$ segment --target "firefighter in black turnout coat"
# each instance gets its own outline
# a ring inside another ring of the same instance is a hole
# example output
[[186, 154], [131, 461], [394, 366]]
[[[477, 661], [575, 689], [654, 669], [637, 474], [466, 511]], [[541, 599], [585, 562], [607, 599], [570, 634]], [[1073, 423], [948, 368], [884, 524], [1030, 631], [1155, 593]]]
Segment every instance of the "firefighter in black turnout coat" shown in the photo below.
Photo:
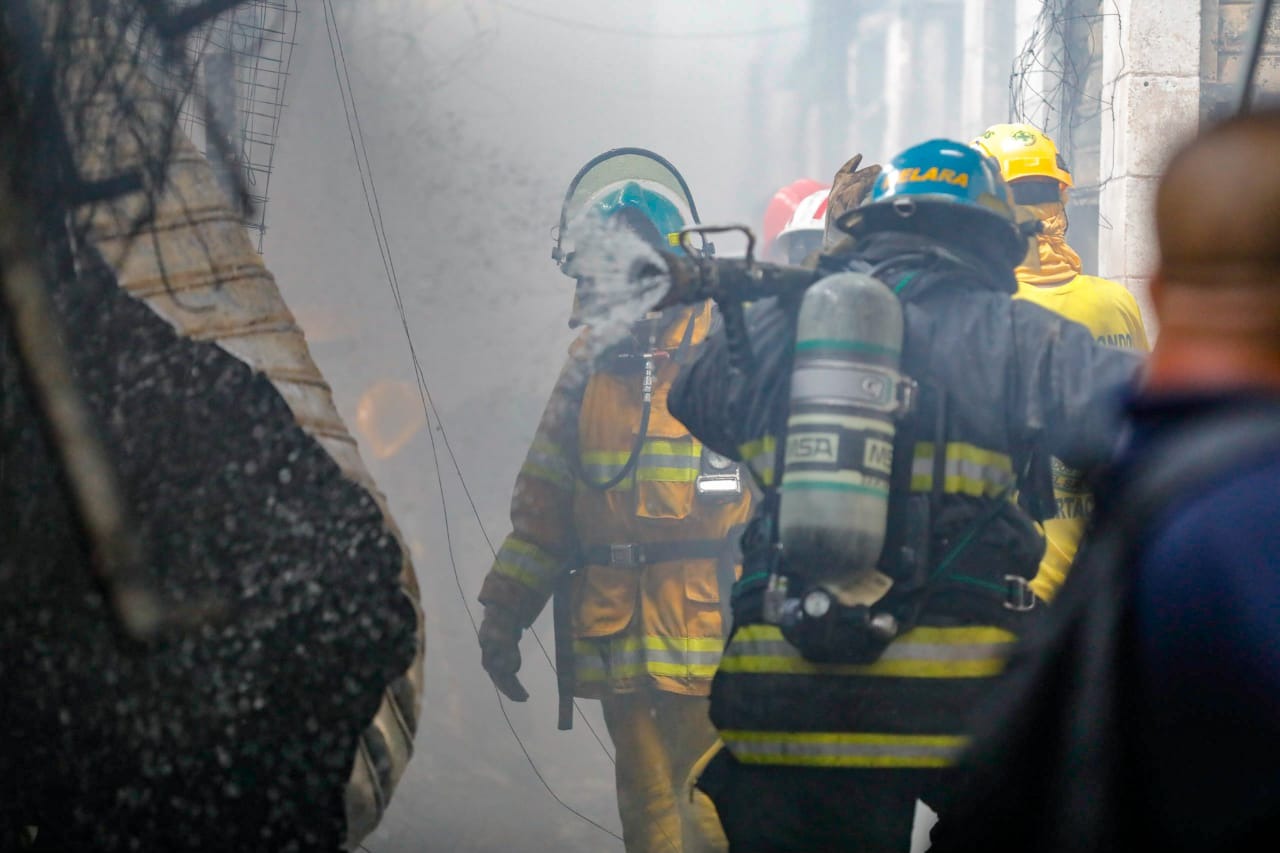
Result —
[[[895, 377], [890, 431], [875, 439], [862, 418], [843, 415], [827, 426], [834, 468], [853, 458], [873, 463], [873, 447], [892, 447], [891, 460], [879, 453], [884, 479], [838, 471], [824, 473], [789, 457], [814, 448], [812, 414], [797, 416], [797, 402], [825, 379], [799, 376], [806, 348], [838, 347], [831, 342], [796, 339], [802, 300], [781, 297], [760, 302], [747, 311], [751, 363], [737, 364], [722, 332], [680, 376], [669, 398], [669, 410], [712, 450], [748, 463], [767, 493], [744, 537], [744, 572], [734, 592], [734, 630], [713, 684], [710, 713], [724, 746], [710, 761], [697, 784], [714, 799], [733, 851], [807, 850], [907, 851], [916, 799], [928, 800], [963, 744], [964, 716], [1002, 667], [1013, 642], [1038, 610], [1026, 583], [1035, 573], [1045, 545], [1033, 519], [1052, 517], [1051, 455], [1085, 468], [1090, 449], [1109, 446], [1116, 430], [1107, 400], [1129, 382], [1139, 363], [1134, 355], [1097, 346], [1087, 329], [1026, 301], [1014, 301], [1014, 268], [1027, 250], [996, 166], [963, 143], [935, 140], [904, 151], [876, 181], [869, 200], [837, 221], [853, 243], [819, 261], [827, 273], [869, 273], [901, 318], [901, 349], [869, 346], [894, 358], [868, 375]], [[822, 500], [824, 495], [881, 497], [886, 506], [871, 565], [847, 568], [788, 548], [777, 522], [788, 499]]]

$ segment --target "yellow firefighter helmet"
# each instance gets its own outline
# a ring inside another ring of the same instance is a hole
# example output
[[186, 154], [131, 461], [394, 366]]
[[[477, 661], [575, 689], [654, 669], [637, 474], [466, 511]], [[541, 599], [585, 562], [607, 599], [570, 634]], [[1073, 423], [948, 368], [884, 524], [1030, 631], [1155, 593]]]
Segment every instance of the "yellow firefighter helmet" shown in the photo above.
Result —
[[1025, 178], [1044, 178], [1056, 180], [1065, 188], [1073, 186], [1073, 180], [1066, 163], [1053, 140], [1043, 132], [1027, 124], [995, 124], [972, 142], [974, 146], [998, 161], [1003, 178], [1010, 183]]

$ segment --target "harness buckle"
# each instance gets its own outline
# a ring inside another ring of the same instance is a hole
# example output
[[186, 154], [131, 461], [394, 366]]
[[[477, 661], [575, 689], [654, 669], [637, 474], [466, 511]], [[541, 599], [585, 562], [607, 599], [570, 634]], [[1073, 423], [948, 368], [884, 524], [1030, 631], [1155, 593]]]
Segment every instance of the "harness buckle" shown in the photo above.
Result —
[[1005, 598], [1003, 604], [1005, 608], [1014, 611], [1023, 612], [1032, 610], [1036, 605], [1036, 596], [1030, 588], [1028, 580], [1018, 575], [1004, 575], [1005, 587]]
[[919, 386], [916, 380], [909, 377], [903, 376], [898, 379], [895, 389], [895, 407], [892, 413], [895, 418], [902, 418], [914, 411], [917, 405], [919, 393]]
[[645, 564], [645, 557], [642, 546], [636, 543], [626, 543], [622, 544], [609, 544], [609, 566], [630, 568]]

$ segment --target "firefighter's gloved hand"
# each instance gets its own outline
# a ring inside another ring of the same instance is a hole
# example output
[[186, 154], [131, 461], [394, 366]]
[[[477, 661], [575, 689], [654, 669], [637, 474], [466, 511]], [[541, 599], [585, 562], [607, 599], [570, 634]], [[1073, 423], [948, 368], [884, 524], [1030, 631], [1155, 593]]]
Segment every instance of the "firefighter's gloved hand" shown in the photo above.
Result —
[[516, 676], [521, 666], [521, 657], [518, 646], [522, 628], [511, 614], [499, 608], [487, 605], [479, 632], [479, 639], [482, 655], [482, 665], [499, 691], [515, 702], [525, 702], [528, 698], [528, 693]]
[[839, 221], [843, 215], [860, 206], [869, 195], [882, 170], [879, 165], [862, 166], [862, 154], [856, 154], [843, 165], [834, 176], [827, 207], [827, 224], [824, 239], [824, 247], [829, 250], [841, 242], [845, 235], [838, 228]]

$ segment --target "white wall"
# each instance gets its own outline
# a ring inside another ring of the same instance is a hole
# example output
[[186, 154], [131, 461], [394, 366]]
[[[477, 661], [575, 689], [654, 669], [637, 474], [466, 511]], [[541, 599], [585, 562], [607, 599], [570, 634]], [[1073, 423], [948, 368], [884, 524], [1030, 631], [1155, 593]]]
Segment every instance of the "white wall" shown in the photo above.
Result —
[[1102, 123], [1101, 171], [1108, 177], [1100, 193], [1099, 274], [1123, 283], [1142, 303], [1149, 334], [1156, 331], [1147, 300], [1147, 279], [1158, 261], [1153, 225], [1155, 187], [1169, 155], [1198, 125], [1200, 109], [1201, 0], [1167, 0], [1157, 5], [1139, 0], [1116, 0], [1117, 15], [1105, 20], [1103, 100], [1111, 101], [1113, 120]]

